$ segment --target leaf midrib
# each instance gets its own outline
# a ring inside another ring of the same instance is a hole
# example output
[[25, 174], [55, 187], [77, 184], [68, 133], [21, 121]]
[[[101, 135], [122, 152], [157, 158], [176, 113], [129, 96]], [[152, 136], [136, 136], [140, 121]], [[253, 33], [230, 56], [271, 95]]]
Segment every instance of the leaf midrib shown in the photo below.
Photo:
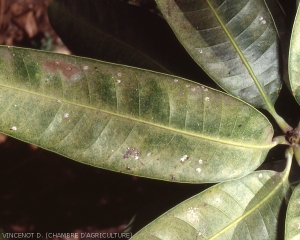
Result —
[[207, 3], [213, 13], [218, 21], [220, 25], [229, 39], [233, 46], [235, 48], [245, 67], [249, 73], [259, 91], [266, 105], [267, 110], [272, 113], [274, 111], [274, 107], [265, 91], [262, 87], [256, 76], [248, 62], [244, 55], [235, 41], [233, 37], [216, 11], [212, 5], [209, 0], [206, 0]]
[[[80, 107], [91, 110], [98, 111], [108, 114], [112, 116], [123, 118], [135, 122], [155, 127], [174, 132], [179, 134], [183, 134], [189, 136], [199, 138], [206, 140], [211, 141], [218, 143], [225, 144], [237, 147], [240, 147], [256, 149], [269, 149], [275, 146], [277, 142], [273, 142], [273, 141], [268, 144], [261, 144], [257, 143], [257, 145], [253, 144], [241, 143], [233, 141], [214, 138], [206, 135], [200, 134], [196, 134], [194, 133], [181, 130], [172, 128], [167, 126], [156, 124], [155, 123], [136, 118], [109, 111], [90, 106], [85, 105], [64, 100], [60, 100], [62, 104], [63, 103], [69, 104], [75, 106]], [[59, 99], [57, 98], [38, 93], [27, 90], [22, 89], [2, 84], [0, 84], [0, 87], [2, 87], [13, 90], [45, 98], [51, 99], [56, 101]]]
[[225, 232], [229, 229], [233, 227], [243, 220], [256, 210], [258, 209], [269, 200], [272, 196], [276, 194], [276, 193], [283, 185], [287, 179], [289, 175], [289, 171], [285, 171], [281, 180], [272, 191], [269, 192], [258, 204], [253, 207], [248, 211], [244, 214], [235, 220], [230, 224], [226, 227], [224, 228], [213, 236], [208, 239], [211, 240], [212, 240], [216, 238]]

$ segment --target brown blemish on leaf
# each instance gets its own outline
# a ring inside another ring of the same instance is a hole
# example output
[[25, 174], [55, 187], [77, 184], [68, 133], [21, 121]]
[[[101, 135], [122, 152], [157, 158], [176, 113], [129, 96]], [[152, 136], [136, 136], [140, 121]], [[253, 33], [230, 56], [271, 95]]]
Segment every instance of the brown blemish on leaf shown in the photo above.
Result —
[[273, 137], [273, 131], [272, 127], [269, 126], [265, 128], [264, 132], [264, 136], [268, 136], [267, 141], [272, 141]]
[[81, 72], [80, 68], [79, 68], [76, 66], [72, 65], [72, 64], [57, 60], [58, 61], [47, 61], [43, 62], [43, 67], [47, 70], [54, 73], [58, 71], [61, 71], [64, 76], [68, 79], [70, 79], [72, 76], [73, 75]]
[[8, 51], [7, 51], [3, 50], [5, 51], [0, 51], [0, 55], [3, 60], [12, 60], [12, 54]]

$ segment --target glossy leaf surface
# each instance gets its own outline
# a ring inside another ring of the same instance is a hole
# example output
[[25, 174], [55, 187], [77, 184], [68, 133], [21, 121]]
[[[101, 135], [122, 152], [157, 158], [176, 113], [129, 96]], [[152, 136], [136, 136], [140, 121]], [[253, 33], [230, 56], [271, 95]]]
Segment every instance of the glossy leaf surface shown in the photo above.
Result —
[[300, 239], [300, 190], [300, 185], [298, 185], [294, 190], [292, 195], [290, 199], [286, 215], [285, 232], [285, 240], [289, 240], [294, 239], [292, 240]]
[[278, 36], [268, 9], [263, 0], [227, 0], [223, 1], [211, 0], [202, 1], [162, 0], [156, 0], [166, 19], [183, 45], [196, 62], [226, 91], [248, 102], [257, 107], [262, 107], [271, 110], [278, 95], [278, 91], [281, 87], [279, 67], [278, 46]]
[[269, 149], [276, 144], [272, 142], [273, 130], [271, 124], [262, 114], [252, 107], [223, 93], [177, 77], [77, 57], [8, 47], [0, 47], [0, 89], [0, 128], [2, 132], [11, 136], [37, 145], [49, 150], [87, 164], [129, 174], [172, 181], [187, 182], [214, 182], [243, 176], [256, 169], [263, 161]]
[[238, 239], [277, 239], [278, 221], [280, 209], [285, 197], [288, 187], [287, 174], [281, 174], [277, 172], [269, 171], [258, 171], [240, 179], [230, 181], [218, 184], [191, 198], [181, 203], [161, 216], [138, 232], [132, 239], [173, 239]]
[[300, 15], [299, 11], [300, 11], [298, 6], [298, 9], [296, 17], [294, 23], [291, 40], [289, 58], [289, 76], [291, 88], [295, 97], [296, 101], [300, 104], [300, 44], [299, 46], [300, 38]]

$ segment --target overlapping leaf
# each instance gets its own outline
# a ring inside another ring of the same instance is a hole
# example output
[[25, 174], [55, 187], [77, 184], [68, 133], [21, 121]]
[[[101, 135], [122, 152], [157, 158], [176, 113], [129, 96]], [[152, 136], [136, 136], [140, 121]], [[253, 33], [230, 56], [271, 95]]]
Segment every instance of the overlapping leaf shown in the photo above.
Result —
[[81, 162], [106, 169], [135, 175], [172, 181], [189, 182], [214, 182], [243, 176], [256, 169], [263, 161], [269, 149], [276, 144], [272, 142], [273, 130], [268, 120], [254, 108], [236, 99], [225, 94], [177, 77], [102, 62], [94, 60], [43, 52], [7, 47], [0, 47], [0, 128], [3, 133], [34, 144]]
[[134, 235], [132, 240], [141, 239], [215, 239], [277, 239], [278, 221], [280, 209], [288, 189], [287, 173], [281, 174], [277, 172], [269, 171], [259, 171], [250, 174], [243, 178], [218, 184], [191, 198], [183, 202], [167, 212]]
[[133, 66], [151, 70], [174, 74], [195, 80], [205, 80], [201, 76], [205, 75], [199, 67], [188, 54], [176, 38], [169, 26], [163, 18], [144, 9], [133, 5], [123, 3], [118, 0], [103, 1], [85, 0], [53, 0], [49, 6], [48, 11], [51, 24], [60, 37], [68, 47], [74, 54], [110, 62]]
[[286, 215], [285, 228], [285, 239], [287, 240], [292, 239], [297, 240], [295, 239], [300, 239], [300, 210], [299, 206], [300, 202], [300, 185], [298, 185], [294, 190], [292, 195], [290, 199]]
[[294, 239], [292, 240], [300, 239], [300, 206], [299, 208], [300, 202], [300, 185], [298, 185], [294, 190], [292, 195], [290, 199], [286, 215], [285, 232], [285, 239], [287, 240]]
[[257, 107], [261, 107], [272, 111], [273, 105], [278, 95], [278, 91], [281, 87], [279, 66], [278, 47], [278, 36], [268, 9], [263, 0], [227, 0], [223, 1], [211, 0], [202, 1], [162, 0], [157, 1], [165, 17], [181, 42], [196, 62], [224, 89], [228, 92], [248, 102]]
[[300, 7], [298, 7], [298, 11], [295, 19], [292, 34], [290, 47], [289, 60], [289, 72], [290, 82], [291, 88], [295, 97], [296, 101], [300, 104], [300, 44], [299, 46], [300, 38], [300, 15], [299, 11]]

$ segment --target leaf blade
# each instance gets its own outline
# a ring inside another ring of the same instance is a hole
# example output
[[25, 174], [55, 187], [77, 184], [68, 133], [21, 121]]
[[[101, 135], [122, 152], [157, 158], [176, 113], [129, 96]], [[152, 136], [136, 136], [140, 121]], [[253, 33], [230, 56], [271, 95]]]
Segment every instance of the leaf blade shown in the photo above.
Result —
[[[0, 47], [0, 67], [4, 70], [0, 75], [1, 98], [0, 113], [0, 128], [2, 132], [19, 139], [32, 143], [70, 158], [91, 165], [124, 173], [169, 181], [190, 182], [214, 182], [246, 175], [258, 167], [264, 159], [269, 149], [276, 144], [272, 142], [273, 132], [271, 124], [263, 115], [250, 106], [223, 93], [177, 77], [107, 63], [94, 60], [15, 48]], [[213, 153], [210, 149], [216, 149]]]
[[[288, 185], [287, 174], [279, 176], [281, 174], [271, 171], [259, 171], [250, 174], [243, 178], [218, 184], [191, 198], [181, 203], [161, 216], [138, 232], [132, 239], [144, 239], [153, 237], [159, 239], [240, 239], [277, 239], [277, 222], [281, 205], [284, 200]], [[176, 221], [176, 219], [181, 219], [181, 221]]]
[[157, 1], [164, 15], [179, 39], [186, 49], [198, 64], [226, 91], [248, 102], [257, 107], [267, 108], [272, 113], [273, 105], [278, 95], [278, 91], [281, 87], [280, 80], [277, 33], [268, 10], [263, 1], [226, 1], [221, 4], [216, 1], [205, 1], [189, 3], [185, 3], [182, 1]]
[[299, 228], [300, 219], [299, 218], [300, 214], [299, 207], [300, 189], [299, 184], [293, 191], [291, 198], [290, 198], [286, 214], [285, 231], [285, 238], [286, 240], [291, 239], [296, 239], [300, 237]]
[[298, 5], [298, 8], [294, 23], [290, 44], [289, 61], [288, 65], [290, 85], [291, 85], [292, 92], [299, 105], [300, 103], [300, 87], [299, 89], [300, 83], [299, 79], [300, 75], [300, 66], [299, 68], [300, 50], [298, 44], [300, 37], [300, 33], [299, 35], [300, 29], [300, 16], [299, 12], [300, 7]]

